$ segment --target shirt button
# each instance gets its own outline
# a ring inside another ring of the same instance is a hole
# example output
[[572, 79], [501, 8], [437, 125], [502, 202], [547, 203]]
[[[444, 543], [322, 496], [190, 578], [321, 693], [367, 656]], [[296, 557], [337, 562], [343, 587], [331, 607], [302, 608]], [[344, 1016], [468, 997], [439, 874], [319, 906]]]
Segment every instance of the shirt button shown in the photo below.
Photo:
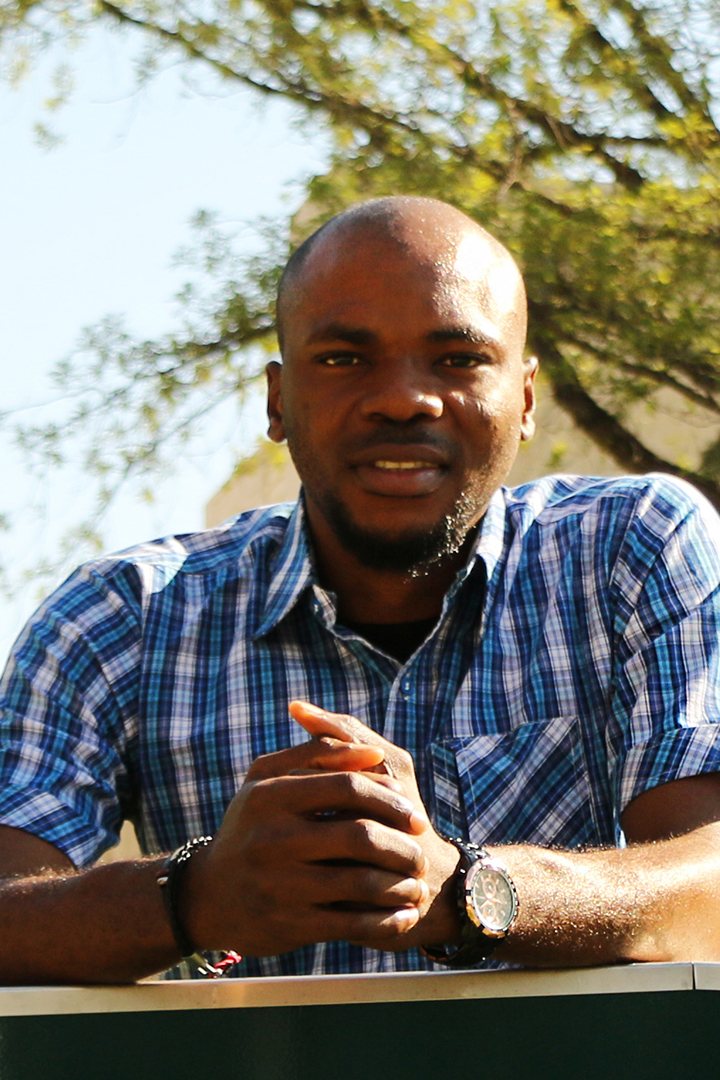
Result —
[[410, 697], [412, 692], [412, 684], [410, 679], [407, 678], [402, 681], [401, 688], [402, 693], [405, 698]]

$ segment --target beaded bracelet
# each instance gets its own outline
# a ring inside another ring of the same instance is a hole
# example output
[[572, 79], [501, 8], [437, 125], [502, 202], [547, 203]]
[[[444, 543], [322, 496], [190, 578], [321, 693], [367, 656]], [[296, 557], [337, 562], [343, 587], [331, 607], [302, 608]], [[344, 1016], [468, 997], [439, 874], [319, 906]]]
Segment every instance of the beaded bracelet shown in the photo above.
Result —
[[157, 875], [157, 881], [161, 891], [164, 906], [173, 937], [183, 960], [193, 965], [198, 975], [209, 978], [216, 978], [224, 974], [231, 967], [242, 960], [242, 956], [232, 951], [226, 953], [218, 963], [213, 965], [195, 948], [186, 932], [179, 914], [178, 906], [183, 867], [197, 850], [210, 844], [213, 838], [209, 836], [200, 836], [188, 841], [167, 857]]

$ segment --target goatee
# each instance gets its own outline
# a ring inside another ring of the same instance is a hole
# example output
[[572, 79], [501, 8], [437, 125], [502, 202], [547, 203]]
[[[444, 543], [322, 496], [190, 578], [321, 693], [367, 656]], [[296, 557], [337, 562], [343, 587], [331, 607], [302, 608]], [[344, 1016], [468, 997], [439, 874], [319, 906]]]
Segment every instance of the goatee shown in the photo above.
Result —
[[322, 502], [322, 510], [342, 546], [364, 566], [373, 570], [397, 572], [413, 577], [426, 576], [438, 562], [457, 553], [462, 547], [474, 522], [477, 512], [473, 501], [463, 492], [452, 510], [434, 526], [421, 532], [410, 530], [391, 536], [372, 531], [355, 522], [344, 504], [333, 495], [327, 494]]

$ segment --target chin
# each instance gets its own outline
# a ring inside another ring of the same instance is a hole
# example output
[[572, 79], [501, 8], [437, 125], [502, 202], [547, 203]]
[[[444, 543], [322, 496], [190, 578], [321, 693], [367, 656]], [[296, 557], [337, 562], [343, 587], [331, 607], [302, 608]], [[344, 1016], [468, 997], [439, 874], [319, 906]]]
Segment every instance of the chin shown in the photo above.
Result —
[[342, 546], [364, 566], [370, 569], [420, 576], [430, 573], [433, 567], [460, 550], [470, 529], [447, 514], [438, 521], [393, 531], [367, 528], [346, 517], [341, 522], [333, 521], [334, 530]]

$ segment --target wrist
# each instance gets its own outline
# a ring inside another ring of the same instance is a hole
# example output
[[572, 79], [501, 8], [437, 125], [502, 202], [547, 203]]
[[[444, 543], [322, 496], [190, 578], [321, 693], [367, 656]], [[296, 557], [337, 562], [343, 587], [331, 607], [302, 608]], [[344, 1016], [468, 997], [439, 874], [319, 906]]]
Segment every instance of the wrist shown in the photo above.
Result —
[[190, 940], [198, 951], [215, 950], [222, 947], [217, 942], [217, 936], [213, 927], [212, 875], [208, 868], [212, 853], [212, 845], [206, 845], [195, 850], [192, 857], [183, 868], [182, 888], [178, 900], [179, 915]]
[[442, 944], [425, 946], [423, 951], [432, 961], [460, 968], [475, 966], [488, 957], [500, 943], [506, 939], [516, 920], [519, 904], [517, 892], [506, 867], [481, 846], [459, 838], [449, 840], [458, 849], [460, 857], [453, 879], [455, 900], [459, 923], [459, 940], [443, 939]]
[[432, 945], [442, 943], [452, 944], [460, 941], [461, 920], [457, 902], [457, 875], [460, 862], [460, 853], [456, 847], [440, 837], [442, 845], [437, 857], [432, 860], [436, 868], [434, 875], [437, 883], [431, 890], [431, 898], [428, 910], [422, 921], [422, 945]]
[[[198, 901], [205, 893], [198, 881], [202, 882], [202, 852], [207, 853], [213, 837], [203, 836], [188, 841], [166, 859], [157, 875], [157, 882], [161, 889], [167, 919], [177, 948], [183, 960], [188, 962], [201, 976], [216, 977], [243, 958], [235, 953], [229, 953], [217, 966], [207, 961], [201, 951], [205, 947], [200, 942], [207, 941], [201, 929], [202, 921], [197, 919]], [[191, 919], [191, 912], [195, 912], [195, 917]]]

